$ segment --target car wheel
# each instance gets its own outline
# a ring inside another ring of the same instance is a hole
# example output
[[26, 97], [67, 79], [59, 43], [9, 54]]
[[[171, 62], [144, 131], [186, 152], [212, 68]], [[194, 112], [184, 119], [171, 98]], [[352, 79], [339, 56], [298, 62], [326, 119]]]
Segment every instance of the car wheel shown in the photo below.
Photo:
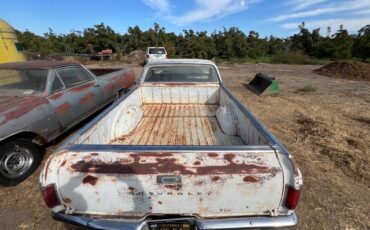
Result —
[[122, 89], [116, 93], [115, 98], [114, 102], [115, 101], [118, 101], [122, 96], [128, 92], [128, 90], [124, 88]]
[[32, 174], [39, 164], [41, 159], [38, 147], [30, 141], [25, 139], [18, 139], [16, 140], [10, 141], [0, 146], [0, 185], [7, 186], [12, 186], [17, 184], [26, 179], [30, 175]]

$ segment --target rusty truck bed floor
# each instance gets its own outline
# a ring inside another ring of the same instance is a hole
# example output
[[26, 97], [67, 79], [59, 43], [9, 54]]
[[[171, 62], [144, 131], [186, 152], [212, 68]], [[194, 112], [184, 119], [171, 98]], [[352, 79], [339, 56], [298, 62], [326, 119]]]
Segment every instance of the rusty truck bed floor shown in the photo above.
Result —
[[175, 105], [150, 104], [148, 105], [143, 105], [144, 116], [134, 131], [128, 135], [124, 136], [112, 144], [148, 145], [244, 145], [244, 143], [239, 136], [229, 136], [223, 133], [215, 116], [218, 105], [211, 105], [189, 104], [183, 105], [179, 104]]

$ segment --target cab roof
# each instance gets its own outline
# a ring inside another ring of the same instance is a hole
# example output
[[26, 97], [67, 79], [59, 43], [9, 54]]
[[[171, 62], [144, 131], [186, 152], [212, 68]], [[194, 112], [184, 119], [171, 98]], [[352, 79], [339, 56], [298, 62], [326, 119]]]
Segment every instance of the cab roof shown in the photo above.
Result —
[[216, 65], [212, 61], [204, 59], [165, 59], [163, 60], [153, 60], [148, 63], [147, 66], [158, 65], [175, 64], [199, 64], [212, 65]]

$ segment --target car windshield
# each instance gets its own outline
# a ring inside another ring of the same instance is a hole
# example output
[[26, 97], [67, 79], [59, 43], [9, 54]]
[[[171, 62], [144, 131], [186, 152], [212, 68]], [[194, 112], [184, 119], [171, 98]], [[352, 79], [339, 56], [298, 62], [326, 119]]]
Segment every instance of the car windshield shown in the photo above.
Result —
[[48, 73], [48, 70], [42, 69], [20, 69], [22, 70], [14, 69], [0, 69], [0, 90], [4, 90], [19, 91], [23, 94], [34, 94], [39, 93], [45, 91]]
[[213, 66], [205, 65], [175, 65], [171, 66], [161, 66], [151, 67], [147, 72], [145, 78], [145, 82], [210, 82], [215, 83], [213, 82], [218, 82], [218, 78], [216, 70]]
[[150, 48], [149, 50], [149, 54], [165, 54], [166, 53], [165, 49], [161, 48]]

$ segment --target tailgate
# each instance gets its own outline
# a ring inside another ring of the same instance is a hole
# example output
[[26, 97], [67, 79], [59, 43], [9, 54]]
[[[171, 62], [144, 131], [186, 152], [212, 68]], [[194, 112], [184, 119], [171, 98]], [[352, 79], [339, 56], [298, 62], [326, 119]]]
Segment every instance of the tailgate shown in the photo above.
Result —
[[193, 215], [204, 217], [237, 216], [246, 215], [266, 215], [271, 210], [278, 208], [282, 197], [284, 182], [282, 169], [274, 151], [265, 151], [208, 152], [191, 151], [177, 152], [168, 151], [160, 153], [152, 152], [69, 152], [59, 170], [58, 175], [58, 187], [59, 193], [65, 205], [71, 207], [76, 213], [110, 215], [116, 215], [128, 217], [141, 217], [153, 214], [170, 214]]

